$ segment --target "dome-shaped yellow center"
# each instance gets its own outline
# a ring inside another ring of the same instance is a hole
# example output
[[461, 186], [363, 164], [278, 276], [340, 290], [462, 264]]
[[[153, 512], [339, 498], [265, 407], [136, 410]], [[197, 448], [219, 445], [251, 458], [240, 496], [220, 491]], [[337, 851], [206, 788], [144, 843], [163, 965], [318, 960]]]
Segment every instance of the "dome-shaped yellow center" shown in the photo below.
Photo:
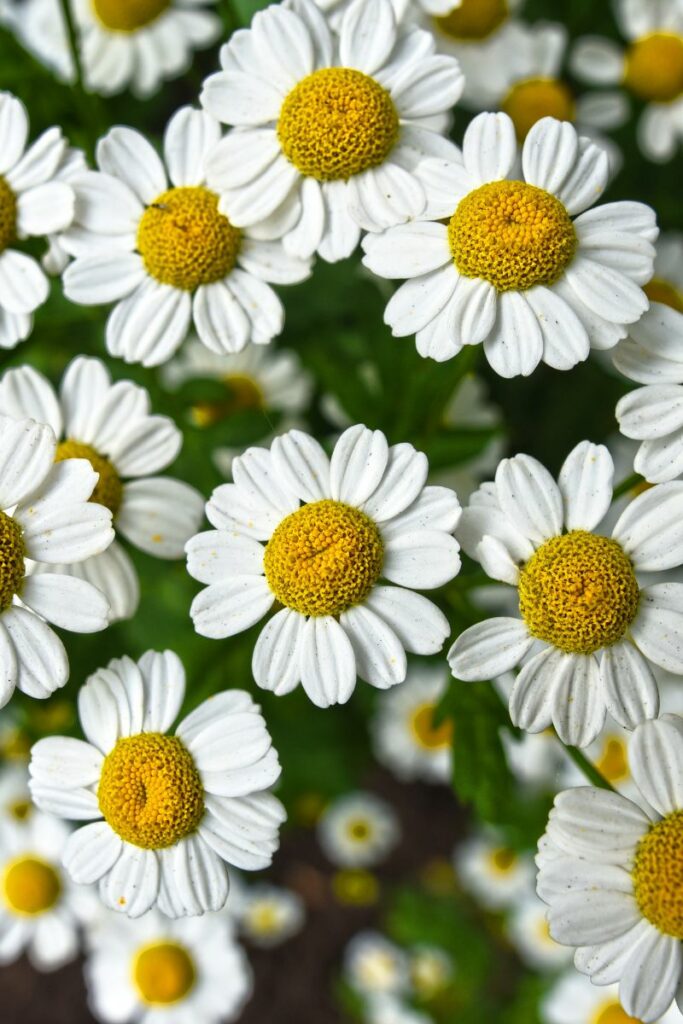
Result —
[[258, 382], [250, 376], [238, 374], [225, 375], [223, 380], [227, 393], [226, 398], [213, 401], [201, 401], [194, 404], [191, 411], [192, 420], [198, 428], [211, 426], [240, 412], [255, 411], [262, 411], [266, 405], [265, 396]]
[[522, 291], [540, 284], [552, 285], [560, 278], [575, 254], [577, 239], [573, 223], [563, 204], [554, 196], [544, 190], [520, 181], [501, 180], [486, 184], [472, 191], [461, 200], [449, 223], [448, 238], [455, 266], [463, 276], [487, 280], [500, 292], [513, 290]]
[[196, 968], [192, 957], [183, 946], [172, 942], [159, 942], [145, 947], [138, 952], [133, 963], [133, 979], [135, 987], [144, 1003], [151, 1006], [166, 1006], [180, 1001], [188, 995], [196, 981]]
[[99, 474], [99, 478], [89, 501], [105, 506], [115, 515], [119, 510], [123, 495], [123, 485], [117, 471], [109, 460], [90, 445], [70, 439], [58, 443], [55, 460], [57, 462], [75, 458], [86, 459], [91, 465], [94, 471]]
[[649, 283], [644, 286], [644, 291], [651, 302], [657, 302], [666, 305], [683, 314], [683, 292], [670, 282], [661, 278], [655, 277]]
[[171, 846], [195, 830], [204, 812], [204, 792], [200, 777], [191, 755], [178, 738], [155, 733], [144, 733], [119, 739], [104, 761], [97, 794], [100, 810], [111, 828], [125, 841], [144, 849], [158, 849]]
[[340, 502], [326, 499], [305, 505], [285, 518], [274, 531], [265, 549], [264, 566], [267, 581], [278, 602], [307, 616], [337, 615], [365, 600], [380, 575], [383, 562], [383, 544], [378, 528], [370, 518], [358, 509]]
[[0, 613], [8, 609], [12, 603], [13, 598], [18, 592], [25, 574], [24, 547], [21, 528], [15, 520], [4, 512], [0, 511]]
[[618, 642], [622, 638], [636, 614], [639, 598], [639, 588], [631, 563], [617, 541], [584, 531], [578, 530], [551, 539], [542, 544], [520, 572], [519, 587], [520, 611], [532, 635], [548, 644], [567, 652], [589, 654]]
[[668, 815], [652, 826], [640, 841], [637, 847], [632, 875], [636, 900], [643, 916], [661, 932], [683, 941], [683, 810], [678, 810]]
[[370, 821], [366, 819], [359, 818], [357, 819], [352, 819], [347, 823], [346, 830], [348, 838], [355, 842], [364, 843], [372, 837], [374, 830]]
[[435, 703], [425, 702], [414, 709], [410, 718], [410, 727], [413, 738], [419, 746], [428, 751], [450, 748], [453, 736], [453, 723], [451, 719], [446, 719], [439, 725], [434, 724]]
[[615, 785], [624, 781], [630, 777], [630, 772], [626, 744], [622, 738], [617, 736], [608, 736], [604, 741], [601, 752], [595, 763], [598, 770], [609, 782]]
[[550, 116], [561, 121], [573, 121], [575, 117], [575, 106], [573, 94], [567, 84], [558, 79], [547, 77], [535, 77], [518, 81], [511, 88], [501, 103], [501, 110], [507, 114], [513, 122], [518, 141], [523, 143], [528, 133], [538, 120]]
[[591, 1020], [590, 1024], [640, 1024], [640, 1021], [628, 1015], [621, 1005], [615, 1001], [608, 1001], [607, 1003], [601, 1004]]
[[20, 799], [11, 802], [7, 807], [8, 814], [17, 821], [22, 822], [26, 821], [30, 816], [33, 809], [33, 805], [29, 799]]
[[138, 226], [137, 245], [147, 272], [159, 282], [181, 290], [192, 291], [201, 285], [211, 284], [228, 276], [235, 266], [241, 242], [241, 233], [218, 209], [218, 195], [203, 187], [182, 187], [171, 189], [161, 194], [145, 210]]
[[448, 14], [436, 17], [434, 20], [438, 28], [447, 35], [460, 42], [471, 42], [484, 40], [499, 28], [509, 18], [509, 8], [507, 0], [462, 0], [461, 4]]
[[60, 876], [55, 868], [47, 862], [35, 856], [25, 855], [12, 860], [5, 868], [2, 880], [2, 891], [6, 905], [14, 914], [26, 916], [35, 916], [50, 910], [59, 900], [62, 889]]
[[151, 23], [170, 7], [172, 0], [92, 0], [93, 9], [97, 18], [106, 29], [117, 32], [133, 32]]
[[665, 103], [674, 101], [683, 94], [683, 36], [666, 33], [654, 33], [635, 41], [627, 53], [624, 78], [625, 85], [639, 97], [646, 101]]
[[513, 871], [517, 865], [518, 861], [518, 855], [512, 848], [505, 847], [493, 849], [489, 855], [489, 860], [491, 868], [495, 874], [506, 875]]
[[0, 254], [10, 245], [16, 240], [16, 226], [17, 206], [15, 194], [4, 178], [0, 174]]
[[357, 70], [343, 67], [333, 67], [316, 71], [301, 80], [286, 97], [282, 105], [277, 125], [277, 133], [284, 155], [302, 174], [321, 181], [344, 180], [383, 163], [397, 140], [399, 132], [399, 117], [390, 94], [374, 79]]

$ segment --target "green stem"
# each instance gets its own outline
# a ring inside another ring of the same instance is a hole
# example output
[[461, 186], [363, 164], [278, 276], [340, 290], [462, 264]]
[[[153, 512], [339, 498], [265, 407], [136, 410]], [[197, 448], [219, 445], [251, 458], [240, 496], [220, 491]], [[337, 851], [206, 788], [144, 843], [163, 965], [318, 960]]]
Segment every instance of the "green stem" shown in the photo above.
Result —
[[613, 500], [615, 500], [632, 490], [640, 484], [644, 482], [644, 478], [639, 473], [633, 473], [616, 485], [613, 492]]
[[78, 35], [74, 19], [70, 0], [59, 0], [67, 32], [69, 47], [73, 63], [76, 79], [74, 86], [74, 92], [83, 117], [85, 131], [88, 138], [88, 155], [92, 159], [94, 155], [94, 150], [99, 133], [97, 116], [93, 103], [93, 96], [85, 89], [83, 67], [80, 50]]
[[597, 768], [579, 749], [560, 740], [560, 742], [572, 760], [586, 777], [593, 786], [610, 791], [615, 792], [614, 788], [611, 784], [602, 774]]

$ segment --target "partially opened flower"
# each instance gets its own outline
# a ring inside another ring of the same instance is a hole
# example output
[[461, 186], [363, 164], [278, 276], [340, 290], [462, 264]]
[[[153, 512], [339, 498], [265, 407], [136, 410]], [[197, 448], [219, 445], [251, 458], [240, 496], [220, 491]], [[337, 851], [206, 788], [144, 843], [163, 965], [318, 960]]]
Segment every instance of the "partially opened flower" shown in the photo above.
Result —
[[240, 899], [236, 912], [241, 933], [256, 947], [265, 948], [274, 948], [298, 933], [303, 926], [305, 918], [305, 908], [301, 897], [294, 891], [266, 883], [257, 884], [247, 888]]
[[498, 910], [512, 906], [533, 891], [533, 862], [530, 855], [511, 848], [498, 833], [491, 830], [470, 837], [456, 847], [454, 859], [456, 870], [462, 886], [475, 900], [485, 907]]
[[683, 718], [669, 715], [641, 724], [634, 733], [630, 748], [631, 769], [646, 809], [616, 793], [587, 786], [559, 793], [537, 855], [539, 896], [547, 903], [551, 935], [559, 942], [576, 948], [574, 965], [597, 985], [619, 984], [619, 999], [627, 1015], [649, 1024], [665, 1014], [675, 997], [682, 1004], [683, 941]]
[[418, 217], [427, 207], [428, 192], [420, 176], [420, 165], [426, 156], [444, 157], [456, 150], [437, 132], [446, 128], [449, 111], [463, 90], [463, 78], [456, 60], [434, 54], [435, 43], [429, 34], [413, 29], [399, 29], [390, 0], [354, 0], [343, 15], [338, 39], [312, 0], [291, 0], [285, 5], [274, 5], [254, 16], [251, 29], [236, 34], [221, 52], [223, 70], [207, 79], [200, 101], [219, 120], [236, 128], [219, 145], [209, 163], [211, 181], [221, 192], [220, 207], [236, 226], [260, 225], [259, 231], [283, 236], [285, 250], [305, 259], [316, 252], [331, 262], [347, 257], [357, 246], [361, 229], [374, 231]]
[[[683, 584], [670, 581], [662, 572], [683, 564], [683, 483], [673, 482], [651, 488], [631, 501], [618, 519], [610, 537], [596, 532], [611, 506], [613, 464], [607, 448], [583, 442], [572, 451], [562, 466], [557, 484], [539, 461], [523, 454], [501, 461], [493, 483], [484, 484], [463, 514], [459, 535], [465, 551], [480, 562], [490, 576], [516, 588], [520, 617], [492, 617], [462, 632], [448, 654], [453, 675], [464, 680], [491, 679], [523, 663], [508, 700], [513, 723], [530, 732], [540, 732], [552, 723], [564, 742], [586, 747], [601, 731], [607, 710], [627, 730], [658, 713], [659, 695], [652, 664], [683, 675]], [[638, 575], [648, 573], [647, 585]]]
[[85, 884], [99, 882], [100, 897], [108, 907], [137, 918], [155, 905], [169, 917], [191, 916], [223, 908], [229, 893], [226, 862], [248, 871], [267, 867], [278, 844], [278, 829], [285, 817], [282, 805], [267, 790], [281, 775], [278, 759], [259, 709], [245, 691], [231, 690], [210, 697], [180, 722], [174, 735], [167, 735], [180, 709], [185, 693], [185, 672], [176, 654], [148, 651], [137, 663], [125, 656], [93, 674], [79, 693], [80, 720], [88, 742], [66, 737], [51, 737], [38, 741], [32, 749], [30, 786], [34, 802], [45, 811], [69, 819], [91, 822], [73, 833], [64, 852], [64, 864], [74, 881]]
[[367, 930], [356, 934], [349, 943], [344, 954], [344, 974], [347, 982], [363, 997], [387, 996], [399, 996], [405, 994], [410, 988], [409, 959], [403, 950], [378, 932]]
[[332, 802], [322, 815], [317, 826], [318, 838], [324, 853], [333, 864], [340, 867], [360, 868], [371, 867], [383, 862], [400, 839], [400, 826], [393, 808], [383, 799], [372, 793], [359, 791], [345, 794]]
[[432, 589], [447, 583], [460, 569], [458, 546], [452, 535], [461, 511], [455, 494], [443, 487], [425, 487], [428, 468], [426, 457], [406, 443], [389, 446], [383, 433], [358, 425], [343, 432], [330, 459], [315, 438], [295, 430], [276, 438], [270, 449], [252, 448], [233, 462], [233, 483], [217, 487], [207, 505], [207, 516], [215, 529], [192, 538], [187, 545], [189, 574], [207, 586], [193, 601], [191, 613], [197, 632], [213, 638], [229, 637], [254, 625], [277, 604], [281, 606], [263, 627], [254, 651], [252, 667], [256, 684], [281, 696], [301, 683], [312, 701], [322, 707], [348, 701], [355, 687], [357, 675], [383, 690], [405, 679], [407, 651], [423, 654], [438, 652], [450, 630], [443, 612], [411, 588]]

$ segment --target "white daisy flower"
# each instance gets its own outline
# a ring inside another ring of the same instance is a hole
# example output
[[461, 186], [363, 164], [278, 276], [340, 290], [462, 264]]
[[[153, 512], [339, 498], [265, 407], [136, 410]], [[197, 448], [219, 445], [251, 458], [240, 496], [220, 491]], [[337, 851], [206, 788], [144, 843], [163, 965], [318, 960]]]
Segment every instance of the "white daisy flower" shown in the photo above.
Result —
[[[283, 329], [284, 306], [268, 283], [295, 283], [310, 274], [310, 263], [286, 254], [279, 243], [264, 240], [254, 231], [237, 229], [218, 209], [218, 196], [206, 182], [207, 159], [220, 137], [220, 127], [208, 114], [185, 106], [171, 118], [164, 136], [165, 166], [144, 136], [130, 128], [114, 127], [97, 145], [98, 172], [87, 173], [75, 182], [76, 210], [73, 227], [61, 237], [63, 247], [76, 258], [64, 273], [65, 294], [74, 302], [89, 305], [117, 303], [107, 322], [106, 343], [111, 355], [148, 366], [161, 364], [173, 356], [193, 324], [202, 343], [219, 355], [242, 350], [248, 343], [267, 344]], [[243, 169], [246, 154], [237, 157]]]
[[[594, 986], [585, 976], [571, 972], [561, 976], [541, 1002], [539, 1010], [542, 1024], [638, 1024], [620, 1005], [617, 985]], [[668, 1011], [658, 1018], [656, 1024], [683, 1024], [683, 1016], [673, 1005]]]
[[565, 945], [576, 947], [574, 965], [597, 985], [619, 984], [619, 999], [627, 1015], [649, 1024], [659, 1019], [668, 1010], [675, 996], [682, 1005], [683, 940], [683, 718], [668, 715], [640, 724], [631, 741], [630, 756], [632, 772], [643, 799], [654, 811], [646, 813], [635, 803], [614, 792], [588, 787], [573, 789], [558, 794], [537, 855], [539, 896], [549, 905], [548, 916], [552, 937]]
[[321, 12], [311, 0], [292, 0], [256, 14], [250, 30], [237, 33], [221, 52], [222, 71], [207, 79], [200, 101], [222, 122], [237, 127], [219, 144], [209, 163], [211, 179], [221, 193], [220, 209], [240, 228], [268, 221], [260, 230], [283, 236], [285, 250], [304, 259], [317, 252], [330, 263], [351, 255], [363, 229], [374, 231], [420, 216], [427, 206], [427, 189], [419, 174], [424, 157], [452, 158], [456, 148], [437, 133], [447, 126], [448, 112], [462, 92], [463, 78], [456, 60], [434, 54], [435, 44], [430, 34], [398, 27], [390, 0], [355, 0], [344, 14], [338, 38], [332, 35]]
[[0, 829], [4, 820], [15, 824], [27, 821], [31, 816], [33, 809], [28, 783], [28, 774], [27, 765], [22, 763], [7, 763], [0, 768]]
[[[413, 18], [417, 12], [434, 15], [445, 15], [459, 6], [464, 0], [411, 0], [390, 0], [398, 23], [407, 16]], [[344, 15], [348, 8], [353, 4], [354, 0], [314, 0], [318, 7], [328, 15], [330, 22], [335, 29], [339, 29]]]
[[400, 826], [397, 817], [390, 804], [374, 794], [359, 791], [346, 794], [333, 801], [320, 817], [317, 828], [318, 839], [325, 855], [336, 866], [344, 868], [365, 868], [374, 866], [384, 861], [400, 840]]
[[356, 934], [348, 944], [344, 954], [344, 976], [350, 986], [362, 996], [385, 995], [401, 995], [408, 991], [410, 983], [409, 960], [405, 952], [378, 932], [368, 930]]
[[[112, 383], [109, 372], [101, 360], [79, 356], [66, 369], [58, 395], [46, 378], [28, 365], [8, 370], [0, 380], [0, 413], [17, 419], [29, 417], [49, 425], [59, 440], [55, 460], [86, 459], [99, 478], [90, 500], [111, 511], [115, 532], [144, 552], [167, 560], [182, 557], [186, 540], [200, 527], [203, 499], [196, 490], [180, 480], [150, 475], [168, 466], [176, 458], [182, 443], [182, 433], [169, 417], [151, 414], [149, 392], [128, 380]], [[139, 601], [139, 584], [132, 560], [117, 540], [103, 552], [77, 564], [63, 564], [59, 570], [91, 583], [104, 593], [110, 603], [110, 621], [131, 617]]]
[[46, 301], [49, 291], [49, 281], [37, 262], [32, 256], [14, 247], [19, 239], [48, 236], [67, 227], [74, 217], [74, 193], [69, 185], [55, 178], [67, 148], [67, 142], [59, 128], [54, 127], [45, 132], [27, 149], [29, 126], [28, 114], [23, 104], [9, 92], [0, 92], [0, 349], [10, 349], [30, 335], [33, 324], [32, 313]]
[[[207, 505], [207, 516], [215, 529], [192, 538], [186, 546], [189, 574], [207, 586], [194, 599], [190, 610], [197, 633], [214, 638], [229, 637], [252, 626], [270, 611], [276, 601], [284, 607], [268, 620], [255, 646], [251, 670], [258, 685], [281, 696], [301, 682], [310, 699], [321, 708], [348, 701], [356, 685], [356, 675], [382, 690], [404, 680], [407, 668], [406, 651], [427, 655], [439, 651], [449, 631], [447, 620], [434, 604], [407, 587], [436, 588], [453, 578], [460, 568], [458, 546], [451, 534], [461, 513], [456, 494], [443, 488], [425, 487], [428, 468], [426, 457], [407, 443], [390, 446], [382, 433], [357, 424], [340, 435], [330, 460], [314, 437], [295, 430], [275, 439], [270, 450], [251, 448], [233, 462], [234, 483], [218, 486]], [[378, 585], [381, 577], [397, 586]]]
[[[73, 632], [92, 633], [107, 627], [109, 602], [93, 584], [59, 572], [59, 563], [82, 561], [105, 550], [114, 538], [110, 510], [89, 501], [97, 482], [97, 475], [85, 460], [77, 459], [55, 465], [57, 445], [52, 428], [29, 419], [16, 420], [0, 414], [0, 707], [7, 704], [16, 687], [33, 698], [46, 698], [68, 681], [69, 668], [65, 647], [47, 623]], [[48, 563], [47, 571], [35, 575], [31, 562]]]
[[[613, 485], [613, 462], [607, 448], [586, 442], [579, 444], [564, 461], [557, 484], [540, 462], [523, 454], [501, 461], [494, 482], [483, 485], [464, 512], [459, 534], [464, 550], [482, 564], [488, 575], [518, 589], [519, 617], [492, 617], [464, 631], [447, 656], [455, 677], [468, 680], [490, 679], [524, 662], [510, 694], [509, 707], [513, 723], [530, 732], [539, 732], [553, 724], [564, 743], [585, 747], [601, 732], [607, 712], [627, 730], [658, 713], [659, 695], [651, 664], [683, 675], [683, 585], [658, 575], [683, 563], [683, 483], [673, 482], [652, 487], [629, 503], [608, 537], [595, 532], [610, 507]], [[636, 574], [650, 573], [646, 586]]]
[[447, 675], [443, 667], [427, 665], [410, 665], [404, 684], [382, 695], [377, 705], [372, 725], [373, 748], [377, 760], [403, 781], [422, 780], [428, 782], [449, 782], [452, 774], [452, 754], [453, 722], [448, 718], [436, 726], [434, 722], [434, 713], [448, 686]]
[[264, 883], [254, 885], [248, 888], [243, 895], [237, 911], [237, 918], [241, 932], [252, 945], [262, 948], [274, 948], [297, 934], [303, 926], [305, 918], [304, 903], [299, 895], [290, 890]]
[[[570, 963], [572, 959], [572, 952], [551, 938], [546, 914], [547, 908], [534, 892], [523, 897], [514, 907], [506, 923], [506, 932], [522, 962], [532, 969], [544, 972], [551, 972]], [[595, 1024], [592, 1020], [586, 1024]]]
[[458, 877], [464, 889], [482, 906], [492, 910], [501, 910], [509, 907], [533, 891], [533, 861], [530, 855], [519, 852], [506, 845], [500, 836], [491, 830], [471, 837], [458, 845], [454, 855], [454, 863]]
[[75, 74], [67, 29], [59, 0], [4, 0], [0, 6], [0, 20], [10, 28], [22, 46], [62, 81], [73, 83]]
[[278, 829], [285, 817], [283, 806], [267, 790], [280, 776], [280, 765], [259, 708], [243, 690], [226, 691], [208, 699], [181, 721], [174, 736], [166, 735], [179, 711], [185, 692], [185, 672], [176, 654], [149, 651], [136, 663], [126, 657], [114, 660], [91, 676], [79, 694], [79, 718], [88, 741], [52, 736], [34, 743], [30, 768], [32, 800], [42, 809], [65, 818], [92, 822], [77, 830], [66, 845], [63, 861], [74, 881], [85, 884], [99, 882], [100, 897], [106, 905], [135, 919], [154, 906], [170, 917], [192, 916], [224, 907], [229, 892], [226, 862], [249, 871], [269, 866], [278, 844]]
[[431, 1000], [445, 989], [451, 982], [454, 972], [452, 959], [446, 951], [438, 947], [429, 945], [421, 945], [411, 950], [410, 961], [410, 975], [413, 988], [421, 1000]]
[[577, 77], [595, 85], [623, 88], [601, 94], [605, 112], [612, 106], [615, 113], [611, 123], [606, 115], [603, 127], [619, 126], [623, 121], [624, 91], [646, 105], [638, 124], [638, 141], [642, 152], [650, 161], [665, 162], [673, 158], [683, 139], [683, 0], [615, 0], [615, 11], [620, 30], [629, 42], [627, 50], [613, 41], [599, 36], [584, 37], [577, 42], [571, 60], [572, 71]]
[[155, 910], [132, 922], [119, 916], [97, 935], [85, 966], [85, 976], [91, 1009], [99, 1020], [112, 1024], [212, 1024], [237, 1020], [253, 989], [252, 973], [243, 951], [234, 940], [227, 919], [222, 915], [207, 915], [193, 919], [170, 920]]
[[364, 265], [383, 278], [408, 278], [389, 301], [384, 318], [395, 336], [415, 335], [419, 354], [441, 361], [453, 358], [465, 344], [482, 344], [491, 367], [503, 377], [531, 374], [541, 361], [564, 371], [586, 359], [591, 348], [610, 348], [627, 333], [627, 325], [638, 320], [650, 305], [642, 287], [652, 276], [656, 228], [654, 211], [641, 203], [615, 202], [590, 209], [607, 185], [609, 157], [568, 123], [544, 117], [528, 133], [522, 151], [523, 179], [514, 178], [518, 146], [513, 122], [505, 113], [477, 115], [465, 133], [462, 163], [432, 160], [427, 163], [433, 184], [430, 216], [364, 238]]

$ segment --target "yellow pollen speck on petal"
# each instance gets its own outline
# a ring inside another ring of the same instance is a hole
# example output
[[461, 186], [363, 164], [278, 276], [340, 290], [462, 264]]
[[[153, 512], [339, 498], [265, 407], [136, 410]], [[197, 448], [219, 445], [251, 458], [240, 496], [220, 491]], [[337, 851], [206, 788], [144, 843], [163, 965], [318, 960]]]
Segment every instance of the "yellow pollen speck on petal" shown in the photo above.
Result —
[[610, 1001], [601, 1004], [591, 1020], [590, 1024], [640, 1024], [640, 1021], [628, 1015], [621, 1005], [616, 1001]]
[[159, 942], [145, 947], [138, 952], [134, 960], [132, 973], [135, 987], [143, 1002], [150, 1006], [166, 1006], [182, 1001], [190, 992], [196, 983], [196, 969], [192, 957], [184, 947], [172, 942]]
[[344, 180], [383, 163], [396, 142], [399, 132], [399, 116], [389, 93], [374, 79], [357, 70], [343, 67], [332, 67], [316, 71], [301, 80], [284, 99], [277, 125], [277, 133], [284, 155], [304, 175], [321, 181]]
[[495, 874], [503, 875], [507, 875], [516, 867], [518, 859], [517, 853], [512, 849], [506, 847], [502, 847], [493, 850], [489, 855], [490, 866]]
[[105, 28], [115, 32], [133, 32], [153, 22], [170, 6], [171, 0], [91, 0], [94, 12], [97, 18]]
[[528, 133], [537, 121], [547, 116], [563, 121], [573, 121], [575, 117], [575, 104], [573, 95], [567, 84], [558, 79], [546, 77], [536, 77], [518, 81], [511, 88], [501, 103], [501, 110], [507, 114], [513, 122], [518, 142], [523, 143]]
[[5, 866], [2, 879], [2, 892], [6, 906], [15, 914], [23, 916], [35, 916], [50, 910], [59, 900], [62, 890], [62, 883], [59, 875], [53, 866], [38, 857], [23, 855], [13, 860]]
[[332, 887], [335, 898], [340, 904], [350, 906], [371, 906], [377, 902], [380, 889], [378, 879], [368, 871], [360, 869], [345, 869], [335, 873], [332, 879]]
[[271, 590], [280, 603], [307, 616], [338, 615], [366, 599], [380, 575], [383, 562], [383, 544], [377, 525], [360, 510], [340, 502], [326, 499], [305, 505], [285, 518], [274, 531], [265, 549], [264, 560], [265, 577]]
[[144, 733], [119, 739], [104, 761], [97, 794], [100, 810], [111, 828], [125, 841], [144, 849], [157, 849], [169, 847], [195, 830], [204, 813], [204, 792], [200, 777], [191, 755], [178, 738], [157, 733]]
[[119, 510], [123, 495], [123, 485], [117, 472], [109, 459], [99, 453], [92, 446], [73, 440], [69, 439], [58, 444], [55, 459], [56, 463], [73, 458], [86, 459], [91, 465], [94, 471], [100, 475], [92, 495], [89, 501], [105, 506], [115, 515]]
[[459, 273], [467, 277], [486, 280], [500, 292], [526, 290], [540, 284], [551, 285], [558, 281], [573, 258], [577, 247], [577, 236], [571, 219], [564, 206], [556, 197], [542, 189], [519, 181], [502, 180], [486, 184], [472, 191], [462, 199], [449, 222], [448, 237], [454, 263]]
[[655, 33], [636, 40], [632, 45], [626, 56], [624, 83], [630, 90], [643, 100], [659, 103], [668, 103], [677, 100], [683, 93], [683, 36], [667, 33]]
[[218, 209], [218, 195], [203, 187], [181, 187], [171, 189], [161, 194], [145, 209], [139, 224], [137, 236], [137, 247], [148, 273], [159, 282], [186, 291], [192, 291], [201, 285], [214, 283], [228, 276], [235, 266], [241, 243], [241, 233]]
[[16, 240], [16, 230], [17, 204], [15, 194], [3, 176], [0, 174], [0, 254]]
[[456, 40], [463, 42], [472, 42], [484, 40], [499, 28], [509, 18], [509, 9], [508, 0], [463, 0], [459, 7], [448, 14], [434, 18], [436, 25], [442, 32]]
[[639, 842], [636, 851], [632, 875], [635, 898], [644, 917], [662, 933], [683, 941], [683, 810], [678, 810], [668, 815], [652, 826]]
[[431, 751], [450, 748], [453, 737], [453, 723], [451, 719], [446, 719], [439, 725], [434, 724], [435, 705], [430, 702], [426, 702], [413, 709], [409, 724], [412, 735], [418, 745], [424, 749]]
[[630, 772], [626, 744], [620, 737], [608, 736], [604, 743], [602, 752], [596, 761], [596, 766], [599, 771], [610, 783], [615, 784], [622, 782], [630, 777]]
[[208, 427], [241, 412], [254, 411], [262, 411], [266, 406], [265, 396], [262, 389], [256, 380], [250, 376], [238, 374], [224, 376], [223, 383], [228, 394], [226, 398], [213, 401], [199, 402], [192, 406], [191, 415], [193, 423], [199, 427]]
[[565, 535], [554, 537], [542, 544], [520, 572], [519, 585], [519, 600], [520, 612], [533, 636], [563, 651], [578, 654], [589, 654], [618, 642], [623, 636], [636, 615], [639, 599], [639, 588], [631, 563], [617, 541], [577, 529]]
[[666, 305], [683, 314], [683, 292], [672, 284], [664, 279], [655, 277], [650, 282], [642, 287], [651, 302], [657, 302]]
[[18, 523], [10, 516], [0, 510], [0, 613], [5, 611], [11, 606], [14, 596], [18, 593], [25, 574], [25, 553], [22, 532]]

